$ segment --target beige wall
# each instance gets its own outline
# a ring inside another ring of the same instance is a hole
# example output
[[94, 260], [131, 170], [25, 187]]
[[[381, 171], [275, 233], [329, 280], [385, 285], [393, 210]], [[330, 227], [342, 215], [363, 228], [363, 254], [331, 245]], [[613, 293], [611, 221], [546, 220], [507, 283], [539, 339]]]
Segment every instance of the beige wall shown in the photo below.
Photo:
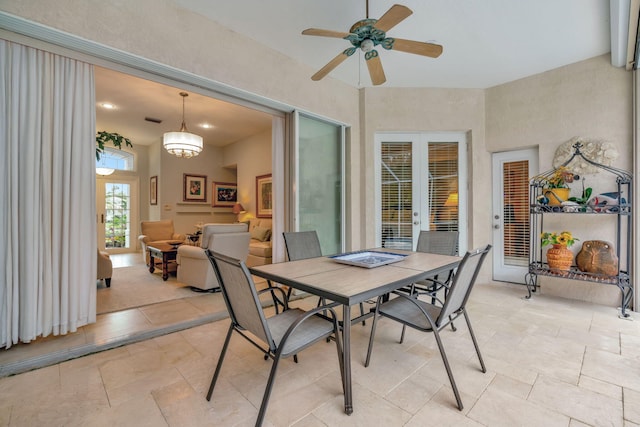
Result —
[[[575, 136], [605, 140], [617, 146], [620, 156], [613, 166], [628, 170], [632, 170], [632, 73], [611, 66], [608, 54], [486, 90], [486, 148], [489, 153], [531, 147], [538, 147], [540, 171], [551, 170], [554, 153], [559, 145]], [[558, 295], [613, 305], [619, 304], [620, 293], [616, 287], [576, 281], [561, 280], [541, 277], [542, 291]], [[612, 227], [606, 224], [604, 219], [591, 216], [579, 216], [557, 215], [551, 218], [545, 218], [545, 231], [562, 231], [548, 228], [554, 226], [569, 230], [582, 241], [597, 238], [613, 241]], [[490, 177], [486, 174], [474, 174], [474, 187], [490, 188]], [[587, 177], [592, 182], [599, 181], [599, 176]], [[572, 248], [576, 253], [581, 245], [577, 244]], [[604, 233], [602, 227], [609, 227]]]
[[[272, 168], [271, 164], [272, 156], [272, 137], [271, 130], [269, 130], [229, 145], [224, 148], [224, 160], [226, 165], [234, 165], [237, 167], [238, 201], [242, 204], [247, 213], [239, 215], [241, 220], [248, 219], [256, 216], [256, 177], [272, 173]], [[234, 214], [233, 220], [237, 219]]]
[[366, 148], [361, 155], [362, 173], [361, 182], [366, 182], [366, 189], [360, 190], [361, 202], [366, 206], [365, 213], [366, 221], [362, 221], [362, 233], [366, 238], [366, 246], [373, 246], [375, 233], [374, 226], [375, 207], [373, 199], [375, 192], [373, 178], [374, 170], [374, 136], [377, 131], [442, 131], [465, 132], [467, 136], [469, 149], [468, 168], [471, 186], [469, 193], [469, 238], [468, 247], [472, 248], [490, 241], [490, 213], [491, 200], [487, 197], [473, 197], [477, 194], [489, 194], [488, 181], [475, 179], [474, 171], [490, 171], [490, 157], [485, 146], [485, 119], [484, 115], [485, 101], [484, 91], [476, 89], [399, 88], [375, 88], [362, 90], [361, 95], [363, 116], [363, 144]]

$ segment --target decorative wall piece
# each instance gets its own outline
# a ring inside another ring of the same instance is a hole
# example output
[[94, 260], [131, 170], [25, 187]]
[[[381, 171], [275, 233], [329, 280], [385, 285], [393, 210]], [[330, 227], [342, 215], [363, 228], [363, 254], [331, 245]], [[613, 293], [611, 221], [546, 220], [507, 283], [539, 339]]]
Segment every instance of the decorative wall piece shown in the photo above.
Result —
[[[579, 142], [583, 144], [580, 150], [586, 159], [593, 161], [602, 165], [609, 166], [617, 159], [619, 154], [616, 146], [603, 140], [581, 137], [575, 137], [570, 140], [560, 145], [555, 153], [553, 161], [553, 167], [558, 168], [574, 154], [574, 150], [573, 145]], [[598, 173], [601, 169], [578, 157], [567, 166], [577, 175]]]
[[207, 202], [207, 193], [206, 188], [207, 176], [205, 175], [183, 174], [184, 180], [183, 197], [183, 201], [188, 202]]
[[213, 193], [212, 197], [213, 201], [213, 207], [233, 207], [237, 200], [237, 183], [213, 182]]
[[158, 177], [153, 175], [150, 179], [150, 205], [157, 205], [157, 195], [158, 185], [157, 181]]
[[272, 218], [272, 174], [256, 176], [256, 216], [259, 218]]

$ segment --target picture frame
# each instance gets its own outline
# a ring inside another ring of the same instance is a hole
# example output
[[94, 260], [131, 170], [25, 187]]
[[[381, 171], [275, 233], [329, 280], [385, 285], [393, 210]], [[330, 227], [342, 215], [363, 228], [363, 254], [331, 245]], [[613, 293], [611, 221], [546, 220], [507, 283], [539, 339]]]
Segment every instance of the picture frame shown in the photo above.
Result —
[[213, 191], [212, 193], [213, 207], [232, 207], [237, 201], [237, 183], [217, 182], [213, 182]]
[[256, 217], [261, 218], [271, 218], [272, 216], [273, 193], [272, 184], [272, 174], [256, 176]]
[[183, 202], [207, 202], [207, 175], [183, 174]]
[[150, 177], [150, 205], [157, 205], [157, 200], [158, 180], [158, 175]]

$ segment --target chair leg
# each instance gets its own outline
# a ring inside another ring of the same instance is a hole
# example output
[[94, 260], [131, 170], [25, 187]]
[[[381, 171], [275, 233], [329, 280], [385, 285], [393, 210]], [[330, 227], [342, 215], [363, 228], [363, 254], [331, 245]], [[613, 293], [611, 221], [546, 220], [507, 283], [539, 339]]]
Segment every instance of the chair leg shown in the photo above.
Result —
[[372, 326], [366, 359], [365, 363], [365, 367], [369, 366], [370, 359], [372, 351], [373, 344], [376, 328], [378, 317], [379, 310], [378, 308], [381, 301], [381, 297], [379, 297], [376, 303], [376, 307], [374, 313]]
[[467, 313], [466, 310], [463, 310], [464, 315], [468, 328], [470, 334], [477, 354], [481, 367], [482, 372], [486, 374], [486, 368], [482, 357], [480, 351], [475, 335], [471, 326], [469, 318]]
[[261, 404], [256, 422], [256, 427], [262, 426], [265, 415], [273, 386], [273, 384], [280, 359], [280, 352], [279, 350], [274, 358], [272, 367], [270, 373]]
[[462, 411], [463, 407], [462, 401], [457, 387], [454, 378], [447, 358], [440, 338], [438, 330], [434, 328], [433, 330], [439, 350], [453, 390], [457, 403], [459, 410]]
[[[364, 316], [364, 304], [362, 303], [359, 304], [360, 310], [361, 317], [362, 316]], [[366, 325], [366, 321], [364, 320], [362, 320], [362, 325], [364, 326]]]
[[340, 336], [340, 332], [339, 328], [336, 323], [336, 326], [334, 332], [335, 337], [336, 347], [338, 355], [339, 364], [341, 375], [343, 390], [343, 395], [346, 389], [344, 373], [343, 353], [343, 349]]
[[404, 340], [406, 329], [406, 325], [403, 324], [402, 329], [402, 331], [399, 343], [402, 344]]
[[111, 284], [111, 278], [105, 278], [105, 283], [107, 288], [110, 288]]
[[230, 341], [231, 335], [233, 331], [233, 324], [231, 324], [228, 331], [217, 365], [206, 397], [207, 401], [210, 401], [217, 379], [219, 375], [224, 358]]

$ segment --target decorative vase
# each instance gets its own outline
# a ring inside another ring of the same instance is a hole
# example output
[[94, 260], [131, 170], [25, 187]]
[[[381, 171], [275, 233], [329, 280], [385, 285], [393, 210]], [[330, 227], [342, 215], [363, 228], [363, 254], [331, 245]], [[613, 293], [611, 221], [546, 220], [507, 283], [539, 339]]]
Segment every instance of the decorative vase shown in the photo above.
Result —
[[544, 195], [548, 200], [548, 205], [555, 206], [560, 206], [562, 202], [567, 201], [569, 198], [570, 188], [551, 188], [544, 190]]
[[569, 271], [573, 261], [573, 253], [568, 249], [566, 245], [558, 244], [552, 244], [553, 248], [548, 249], [547, 254], [547, 262], [550, 269], [565, 271]]

